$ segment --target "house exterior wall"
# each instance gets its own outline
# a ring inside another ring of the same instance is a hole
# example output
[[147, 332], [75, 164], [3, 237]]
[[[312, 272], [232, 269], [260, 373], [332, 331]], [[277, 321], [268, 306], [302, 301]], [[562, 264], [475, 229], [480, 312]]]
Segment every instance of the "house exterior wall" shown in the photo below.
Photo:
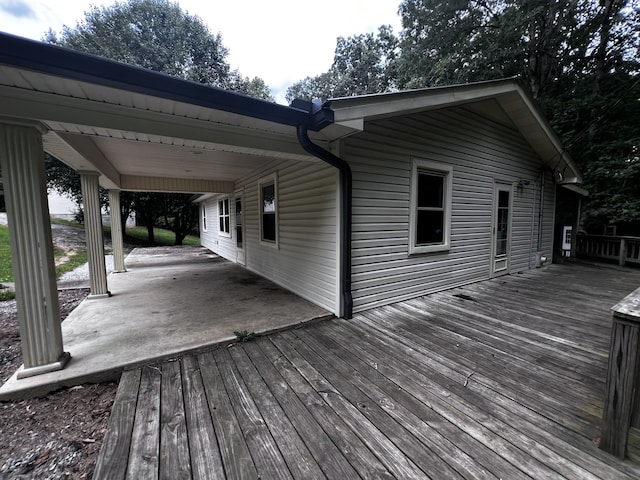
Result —
[[[494, 186], [496, 182], [510, 184], [513, 201], [511, 213], [511, 252], [509, 272], [513, 273], [534, 267], [537, 250], [542, 163], [518, 132], [508, 126], [460, 107], [397, 118], [372, 121], [366, 124], [363, 132], [343, 140], [340, 154], [351, 166], [353, 173], [353, 255], [352, 290], [355, 312], [491, 277], [491, 267]], [[451, 232], [451, 245], [448, 251], [412, 255], [408, 254], [410, 189], [412, 159], [421, 159], [453, 166]], [[555, 187], [550, 174], [545, 174], [542, 243], [541, 253], [551, 259]], [[529, 181], [528, 185], [518, 186], [520, 180]]]
[[[337, 197], [338, 174], [337, 170], [321, 162], [274, 161], [266, 164], [264, 168], [238, 180], [235, 185], [236, 192], [241, 192], [244, 199], [244, 225], [245, 261], [246, 268], [269, 279], [308, 300], [334, 313], [338, 313], [337, 234]], [[204, 201], [199, 208], [206, 209], [207, 225], [206, 232], [201, 223], [201, 244], [219, 255], [232, 261], [237, 261], [235, 230], [236, 224], [234, 195], [228, 195], [230, 203], [231, 236], [220, 235], [218, 217], [218, 201], [228, 196], [221, 195]], [[278, 224], [278, 248], [261, 243], [259, 225], [260, 205], [258, 184], [260, 180], [275, 173], [277, 182]]]

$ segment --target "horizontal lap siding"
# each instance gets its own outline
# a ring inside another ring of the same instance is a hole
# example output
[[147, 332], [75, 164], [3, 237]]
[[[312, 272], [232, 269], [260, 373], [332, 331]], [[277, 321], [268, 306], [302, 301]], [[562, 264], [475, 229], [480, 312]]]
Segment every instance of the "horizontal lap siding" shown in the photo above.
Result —
[[[353, 172], [353, 268], [352, 287], [355, 312], [471, 282], [489, 278], [490, 270], [494, 181], [506, 182], [513, 185], [511, 272], [527, 269], [535, 257], [538, 229], [535, 222], [532, 236], [531, 219], [537, 222], [538, 214], [540, 161], [528, 145], [516, 131], [460, 108], [395, 119], [375, 121], [367, 124], [363, 133], [345, 140], [342, 146], [342, 157], [349, 162]], [[453, 166], [453, 188], [451, 228], [451, 249], [447, 252], [408, 256], [409, 206], [411, 163], [413, 156]], [[545, 204], [550, 218], [554, 200], [552, 190], [546, 187]], [[551, 239], [552, 219], [544, 217], [545, 233]], [[520, 178], [531, 183], [520, 190], [516, 186]], [[550, 245], [547, 241], [543, 246], [551, 253]]]
[[[244, 198], [245, 243], [246, 267], [320, 306], [334, 313], [338, 310], [336, 304], [337, 287], [336, 200], [337, 170], [319, 162], [276, 161], [270, 163], [262, 169], [236, 182], [236, 190], [242, 189]], [[278, 190], [278, 227], [279, 249], [260, 243], [259, 222], [259, 200], [258, 181], [274, 172], [277, 176]], [[207, 203], [215, 218], [207, 220], [216, 230], [215, 234], [208, 232], [203, 236], [202, 245], [235, 262], [235, 240], [217, 236], [218, 244], [209, 241], [217, 232], [217, 198]], [[235, 204], [231, 202], [232, 234], [235, 234]]]
[[[219, 255], [225, 258], [235, 262], [236, 258], [235, 249], [235, 204], [233, 204], [233, 197], [225, 194], [218, 197], [210, 198], [201, 204], [201, 225], [200, 240], [202, 245]], [[219, 233], [218, 200], [229, 197], [231, 219], [230, 217], [232, 237], [225, 237]], [[206, 219], [207, 227], [206, 232], [203, 228], [202, 219], [202, 209], [206, 208]]]

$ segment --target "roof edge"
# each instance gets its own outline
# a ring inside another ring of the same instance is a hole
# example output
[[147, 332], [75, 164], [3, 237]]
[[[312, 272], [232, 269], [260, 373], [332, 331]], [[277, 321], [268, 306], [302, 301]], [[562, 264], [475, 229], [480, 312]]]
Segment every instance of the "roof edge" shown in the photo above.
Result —
[[[567, 183], [582, 183], [580, 172], [551, 126], [537, 103], [523, 84], [520, 77], [508, 77], [508, 78], [470, 83], [409, 90], [331, 99], [327, 100], [324, 105], [333, 110], [335, 115], [334, 122], [339, 125], [347, 124], [354, 121], [388, 117], [396, 115], [420, 112], [424, 110], [451, 107], [493, 98], [497, 99], [515, 95], [529, 113], [530, 117], [544, 135], [555, 153], [552, 158], [540, 158], [543, 162], [561, 174], [559, 178]], [[567, 175], [566, 169], [571, 169], [572, 175]]]
[[191, 104], [292, 126], [303, 124], [315, 132], [326, 125], [326, 118], [321, 119], [325, 122], [318, 125], [319, 119], [307, 111], [267, 101], [243, 94], [196, 82], [90, 54], [5, 33], [0, 31], [0, 42], [4, 46], [0, 51], [0, 64], [69, 79]]

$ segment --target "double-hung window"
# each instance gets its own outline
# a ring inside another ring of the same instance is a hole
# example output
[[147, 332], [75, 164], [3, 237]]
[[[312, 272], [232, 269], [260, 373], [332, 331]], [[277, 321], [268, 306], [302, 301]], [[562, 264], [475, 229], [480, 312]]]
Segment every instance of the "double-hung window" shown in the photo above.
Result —
[[219, 235], [230, 237], [230, 221], [229, 202], [229, 198], [225, 198], [218, 201]]
[[258, 186], [259, 194], [260, 222], [260, 241], [264, 244], [278, 248], [278, 198], [277, 179], [275, 174], [261, 179]]
[[413, 254], [445, 251], [450, 248], [452, 173], [452, 167], [447, 165], [420, 159], [413, 159], [412, 164], [411, 193], [410, 202], [409, 254]]

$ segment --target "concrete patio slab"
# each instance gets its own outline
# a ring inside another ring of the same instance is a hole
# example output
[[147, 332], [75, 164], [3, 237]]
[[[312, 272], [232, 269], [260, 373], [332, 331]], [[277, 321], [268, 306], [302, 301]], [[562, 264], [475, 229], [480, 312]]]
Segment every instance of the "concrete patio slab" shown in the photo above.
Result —
[[117, 379], [122, 371], [189, 352], [202, 351], [217, 345], [234, 342], [236, 330], [260, 333], [276, 331], [314, 320], [333, 317], [331, 313], [307, 301], [238, 265], [225, 260], [202, 247], [160, 247], [134, 250], [127, 258], [127, 273], [110, 273], [108, 282], [112, 297], [84, 300], [62, 324], [64, 349], [72, 355], [71, 361], [64, 370], [18, 380], [15, 374], [0, 388], [0, 401], [45, 394], [65, 386]]

